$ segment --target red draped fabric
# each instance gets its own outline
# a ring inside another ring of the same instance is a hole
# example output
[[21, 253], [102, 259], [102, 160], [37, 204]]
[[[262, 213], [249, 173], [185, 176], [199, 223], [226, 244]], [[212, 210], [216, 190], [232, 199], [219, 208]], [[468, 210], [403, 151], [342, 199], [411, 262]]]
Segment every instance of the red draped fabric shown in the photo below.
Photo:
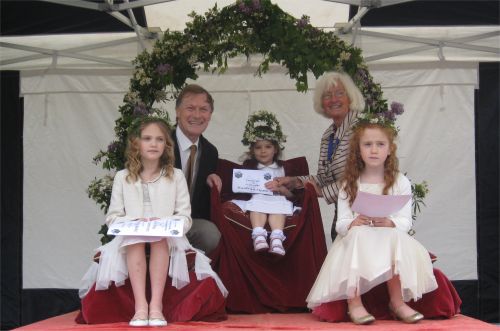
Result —
[[[216, 321], [225, 320], [227, 317], [225, 310], [225, 300], [215, 282], [211, 277], [200, 281], [197, 280], [194, 272], [190, 272], [190, 283], [179, 290], [170, 285], [166, 286], [163, 298], [163, 314], [168, 322], [201, 321]], [[134, 316], [134, 301], [132, 289], [128, 278], [123, 286], [117, 287], [113, 284], [106, 290], [96, 291], [94, 287], [90, 291], [81, 301], [81, 310], [76, 318], [76, 322], [82, 324], [95, 324], [106, 323], [127, 322]], [[166, 284], [171, 284], [170, 277]], [[147, 293], [148, 300], [151, 293]], [[149, 290], [149, 283], [147, 287]]]
[[[229, 200], [234, 198], [245, 199], [245, 195], [231, 193], [232, 169], [243, 167], [227, 160], [219, 160], [218, 173], [222, 180], [223, 184], [220, 196], [216, 189], [212, 190], [212, 220], [218, 227], [222, 235], [220, 244], [211, 255], [214, 269], [219, 275], [229, 291], [226, 308], [230, 311], [250, 313], [281, 312], [304, 310], [306, 306], [305, 299], [316, 278], [327, 252], [323, 227], [317, 197], [313, 187], [309, 184], [299, 196], [296, 204], [302, 206], [302, 210], [291, 217], [287, 217], [284, 232], [287, 238], [283, 243], [287, 253], [283, 258], [266, 253], [254, 253], [251, 235], [251, 225], [248, 216]], [[285, 174], [291, 176], [308, 174], [307, 160], [303, 157], [284, 161]]]
[[[450, 318], [460, 312], [461, 299], [453, 286], [446, 276], [438, 269], [434, 268], [434, 274], [438, 284], [438, 288], [431, 292], [424, 294], [422, 298], [416, 302], [412, 301], [408, 303], [412, 308], [423, 314], [426, 319], [437, 318]], [[377, 319], [393, 319], [388, 307], [389, 297], [385, 282], [377, 286], [362, 296], [362, 300], [367, 310]], [[338, 301], [330, 302], [317, 307], [313, 310], [313, 314], [317, 316], [322, 320], [330, 322], [342, 322], [349, 321], [347, 313], [347, 304], [346, 300], [340, 300]]]

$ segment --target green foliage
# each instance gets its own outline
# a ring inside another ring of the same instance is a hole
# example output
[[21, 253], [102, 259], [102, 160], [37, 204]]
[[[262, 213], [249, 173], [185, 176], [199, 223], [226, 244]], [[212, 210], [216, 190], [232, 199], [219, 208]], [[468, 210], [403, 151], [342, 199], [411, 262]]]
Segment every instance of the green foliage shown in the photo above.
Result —
[[412, 220], [416, 220], [417, 215], [421, 212], [421, 206], [425, 206], [424, 199], [428, 192], [429, 192], [428, 185], [426, 181], [421, 182], [423, 183], [412, 183], [411, 189], [413, 198], [412, 205]]

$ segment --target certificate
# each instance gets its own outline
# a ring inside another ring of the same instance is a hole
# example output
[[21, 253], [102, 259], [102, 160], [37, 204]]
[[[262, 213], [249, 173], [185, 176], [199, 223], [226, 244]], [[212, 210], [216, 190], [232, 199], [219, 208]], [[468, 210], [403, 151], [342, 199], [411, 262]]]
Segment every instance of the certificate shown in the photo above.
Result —
[[162, 218], [148, 221], [144, 220], [122, 220], [118, 219], [109, 226], [107, 234], [109, 235], [134, 236], [149, 236], [172, 237], [181, 237], [183, 234], [184, 218], [169, 217], [167, 218]]
[[362, 215], [370, 217], [386, 217], [402, 209], [411, 198], [411, 195], [382, 195], [372, 194], [360, 191], [358, 191], [356, 198], [351, 207], [352, 210]]
[[255, 170], [237, 169], [233, 169], [232, 186], [233, 192], [238, 193], [255, 193], [269, 195], [273, 195], [273, 192], [265, 187], [264, 184], [272, 179], [272, 175], [270, 172], [263, 170]]

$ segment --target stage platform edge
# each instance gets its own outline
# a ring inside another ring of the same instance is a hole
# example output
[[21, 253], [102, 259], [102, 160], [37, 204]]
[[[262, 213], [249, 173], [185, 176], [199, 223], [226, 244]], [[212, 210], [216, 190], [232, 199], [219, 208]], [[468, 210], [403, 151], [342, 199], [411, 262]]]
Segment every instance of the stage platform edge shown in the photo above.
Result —
[[[497, 326], [469, 317], [460, 314], [450, 319], [434, 320], [424, 320], [416, 324], [405, 324], [401, 322], [380, 320], [371, 325], [365, 326], [358, 326], [351, 323], [332, 323], [322, 322], [310, 313], [299, 313], [297, 314], [256, 314], [252, 315], [234, 314], [229, 314], [227, 321], [217, 322], [183, 322], [171, 323], [165, 328], [161, 328], [166, 330], [202, 330], [206, 331], [215, 330], [219, 331], [240, 329], [255, 330], [349, 330], [368, 329], [372, 331], [401, 331], [462, 330], [466, 331], [487, 330], [500, 330]], [[41, 321], [15, 329], [23, 331], [44, 330], [97, 330], [101, 331], [112, 330], [159, 330], [160, 328], [147, 327], [129, 327], [127, 323], [95, 324], [91, 325], [75, 323], [75, 318], [78, 312], [76, 311]]]

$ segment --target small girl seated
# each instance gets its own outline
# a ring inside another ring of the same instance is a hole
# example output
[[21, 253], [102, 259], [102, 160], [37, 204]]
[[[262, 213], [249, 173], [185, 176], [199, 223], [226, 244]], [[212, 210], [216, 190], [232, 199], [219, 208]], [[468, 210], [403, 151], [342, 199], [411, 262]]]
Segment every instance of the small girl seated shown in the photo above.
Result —
[[[281, 256], [285, 256], [285, 249], [282, 243], [286, 238], [283, 232], [286, 216], [293, 214], [293, 203], [286, 198], [292, 198], [293, 194], [284, 186], [280, 187], [274, 179], [265, 184], [266, 188], [274, 192], [274, 195], [254, 194], [249, 201], [233, 200], [242, 210], [250, 212], [250, 219], [253, 230], [252, 235], [254, 250], [258, 252], [266, 251]], [[283, 135], [280, 124], [273, 113], [262, 110], [250, 115], [247, 121], [242, 142], [245, 146], [249, 146], [249, 151], [245, 154], [248, 163], [255, 165], [253, 168], [267, 172], [271, 178], [281, 177], [286, 175], [279, 159], [283, 145], [287, 137]], [[265, 228], [267, 222], [271, 230], [269, 244], [267, 240], [268, 234]]]
[[389, 309], [399, 319], [407, 323], [417, 323], [424, 316], [410, 307], [404, 302], [421, 299], [423, 294], [433, 291], [437, 286], [429, 253], [422, 245], [407, 233], [411, 227], [411, 200], [399, 211], [386, 217], [370, 217], [356, 213], [351, 208], [359, 190], [373, 194], [394, 195], [411, 195], [411, 185], [408, 179], [398, 171], [398, 162], [394, 140], [396, 133], [393, 127], [361, 121], [353, 130], [342, 189], [339, 193], [337, 230], [338, 236], [331, 247], [318, 276], [306, 300], [310, 309], [329, 302], [347, 299], [349, 317], [355, 324], [368, 324], [376, 319], [366, 310], [360, 296], [385, 281], [389, 295]]

